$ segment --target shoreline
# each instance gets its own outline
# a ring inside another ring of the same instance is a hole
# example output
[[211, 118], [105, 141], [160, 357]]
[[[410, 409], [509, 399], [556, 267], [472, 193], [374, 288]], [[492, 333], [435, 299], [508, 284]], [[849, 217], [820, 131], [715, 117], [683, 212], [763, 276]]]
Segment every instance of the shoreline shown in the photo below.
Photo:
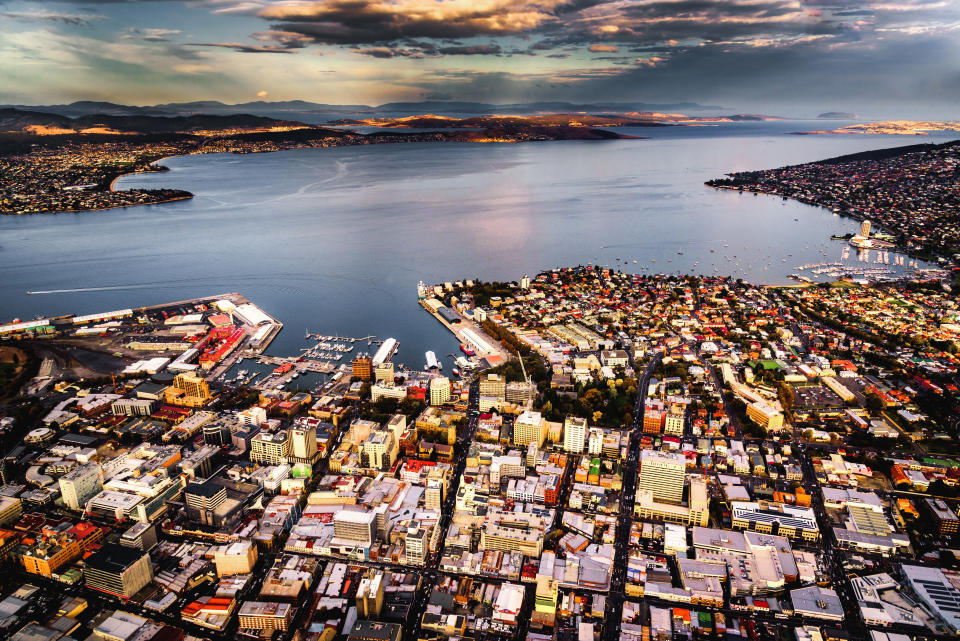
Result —
[[[166, 160], [192, 155], [201, 155], [223, 153], [263, 154], [302, 149], [323, 149], [343, 147], [405, 143], [442, 142], [448, 142], [469, 144], [524, 143], [573, 141], [586, 142], [603, 142], [609, 140], [646, 140], [647, 137], [617, 134], [613, 138], [583, 139], [577, 138], [545, 140], [462, 140], [430, 141], [405, 139], [393, 140], [385, 140], [377, 142], [354, 142], [329, 146], [297, 145], [276, 149], [260, 150], [240, 152], [234, 151], [205, 151], [201, 148], [187, 153], [167, 155], [148, 162], [149, 167]], [[135, 206], [160, 204], [192, 199], [195, 194], [164, 199], [148, 203], [134, 203], [84, 209], [61, 210], [45, 212], [29, 212], [33, 214], [78, 213], [92, 211], [104, 211]], [[140, 174], [161, 173], [170, 169], [166, 168], [154, 171], [145, 171], [137, 170], [124, 172], [112, 178], [106, 190], [112, 193], [121, 193], [134, 190], [115, 189], [115, 185], [118, 180], [127, 176]]]
[[[866, 220], [865, 216], [861, 218], [845, 213], [835, 212], [829, 207], [823, 204], [806, 202], [800, 199], [788, 197], [775, 193], [761, 191], [740, 187], [728, 185], [712, 185], [706, 182], [703, 184], [714, 189], [736, 192], [740, 194], [747, 193], [751, 193], [757, 195], [774, 197], [795, 202], [812, 207], [820, 209], [829, 214], [859, 222]], [[889, 248], [915, 259], [920, 260], [931, 265], [935, 268], [940, 268], [936, 262], [937, 257], [926, 256], [920, 255], [895, 243], [890, 243]]]

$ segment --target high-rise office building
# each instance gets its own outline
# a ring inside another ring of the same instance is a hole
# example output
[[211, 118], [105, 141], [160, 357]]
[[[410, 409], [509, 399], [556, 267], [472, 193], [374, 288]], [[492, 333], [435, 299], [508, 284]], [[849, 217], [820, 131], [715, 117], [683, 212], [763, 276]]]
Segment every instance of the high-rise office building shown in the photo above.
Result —
[[376, 514], [372, 511], [363, 511], [342, 509], [334, 513], [334, 531], [335, 537], [349, 541], [370, 545], [374, 541], [376, 529]]
[[260, 432], [251, 439], [251, 446], [250, 459], [252, 462], [263, 463], [274, 465], [284, 463], [289, 452], [290, 444], [289, 431], [281, 431], [273, 434], [264, 432]]
[[356, 356], [352, 362], [352, 376], [363, 380], [367, 380], [371, 379], [373, 372], [372, 360], [369, 355], [365, 354]]
[[320, 456], [318, 449], [316, 435], [316, 429], [310, 426], [303, 426], [299, 425], [290, 430], [290, 451], [288, 458], [289, 462], [312, 464], [316, 462]]
[[655, 502], [678, 504], [682, 501], [685, 475], [686, 461], [684, 454], [663, 452], [652, 450], [643, 450], [641, 454], [638, 490], [650, 490]]
[[68, 507], [76, 510], [84, 508], [87, 501], [102, 490], [102, 471], [100, 465], [96, 463], [89, 463], [75, 468], [59, 479], [59, 486], [63, 502]]
[[390, 385], [394, 385], [395, 373], [395, 368], [393, 362], [385, 362], [374, 365], [374, 377], [376, 382]]
[[120, 538], [120, 545], [125, 547], [132, 548], [142, 551], [147, 552], [153, 548], [158, 542], [156, 527], [153, 523], [147, 522], [138, 522], [124, 532]]
[[538, 446], [542, 446], [546, 433], [546, 424], [540, 413], [528, 410], [522, 413], [514, 422], [513, 441], [514, 444], [522, 447], [527, 447], [531, 442], [535, 442]]
[[130, 598], [149, 583], [153, 577], [149, 555], [138, 549], [119, 546], [105, 546], [86, 559], [84, 572], [86, 587], [126, 599]]
[[505, 399], [506, 382], [504, 378], [497, 374], [488, 374], [487, 376], [480, 379], [479, 386], [479, 395], [483, 397], [491, 397], [501, 401]]

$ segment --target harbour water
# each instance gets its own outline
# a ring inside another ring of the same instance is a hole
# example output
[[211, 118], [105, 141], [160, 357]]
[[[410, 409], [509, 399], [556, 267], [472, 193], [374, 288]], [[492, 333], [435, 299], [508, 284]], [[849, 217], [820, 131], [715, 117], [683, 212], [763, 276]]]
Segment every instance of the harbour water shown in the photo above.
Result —
[[[457, 348], [449, 334], [416, 303], [416, 283], [466, 278], [510, 279], [561, 265], [596, 263], [638, 272], [729, 273], [758, 283], [785, 284], [798, 265], [840, 261], [843, 243], [829, 236], [856, 231], [858, 223], [816, 208], [777, 198], [710, 189], [702, 182], [731, 171], [776, 167], [866, 150], [917, 143], [915, 138], [872, 136], [793, 136], [790, 131], [823, 128], [823, 123], [728, 123], [712, 127], [620, 130], [650, 138], [643, 140], [509, 144], [408, 144], [291, 151], [270, 154], [189, 156], [164, 160], [170, 172], [128, 176], [116, 181], [117, 189], [175, 187], [193, 191], [195, 199], [165, 204], [77, 214], [0, 217], [0, 321], [59, 313], [87, 313], [239, 290], [286, 325], [268, 352], [289, 355], [304, 346], [304, 329], [325, 334], [393, 336], [401, 342], [396, 360], [420, 369], [427, 348], [441, 357]], [[936, 142], [950, 138], [931, 136], [923, 141]]]

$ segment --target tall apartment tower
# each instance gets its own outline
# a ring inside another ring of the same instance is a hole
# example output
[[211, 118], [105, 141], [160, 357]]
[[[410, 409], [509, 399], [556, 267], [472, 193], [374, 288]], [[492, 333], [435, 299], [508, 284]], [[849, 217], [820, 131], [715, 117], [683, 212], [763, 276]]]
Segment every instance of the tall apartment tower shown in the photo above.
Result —
[[582, 453], [586, 442], [587, 424], [586, 419], [577, 417], [567, 417], [564, 422], [564, 450], [573, 453]]

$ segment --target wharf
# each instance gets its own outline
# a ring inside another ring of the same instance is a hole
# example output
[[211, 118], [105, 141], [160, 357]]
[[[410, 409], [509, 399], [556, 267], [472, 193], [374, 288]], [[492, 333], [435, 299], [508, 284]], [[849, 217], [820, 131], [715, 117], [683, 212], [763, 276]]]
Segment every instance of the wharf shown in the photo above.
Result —
[[292, 366], [290, 370], [281, 374], [272, 373], [252, 387], [262, 390], [274, 389], [278, 386], [284, 386], [288, 384], [301, 374], [311, 373], [332, 374], [338, 370], [338, 366], [329, 362], [313, 360], [300, 360], [295, 357], [286, 358], [271, 356], [261, 356], [256, 358], [258, 363], [280, 366], [288, 364]]
[[[459, 342], [473, 347], [476, 352], [476, 358], [497, 361], [499, 359], [505, 361], [511, 360], [515, 357], [509, 351], [502, 347], [499, 341], [487, 335], [479, 325], [457, 314], [461, 322], [455, 325], [450, 323], [438, 313], [432, 310], [425, 301], [432, 300], [428, 298], [419, 301], [421, 306], [432, 316], [452, 333]], [[480, 339], [480, 343], [469, 335], [471, 334]]]

